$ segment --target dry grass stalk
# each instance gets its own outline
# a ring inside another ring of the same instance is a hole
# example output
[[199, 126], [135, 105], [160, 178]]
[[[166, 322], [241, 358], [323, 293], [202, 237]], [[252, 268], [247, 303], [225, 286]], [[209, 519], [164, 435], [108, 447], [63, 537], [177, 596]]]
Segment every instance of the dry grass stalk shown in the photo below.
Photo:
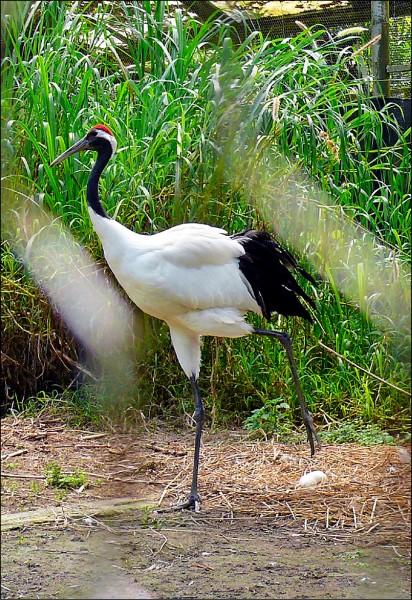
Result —
[[353, 58], [360, 54], [370, 47], [377, 43], [381, 38], [381, 35], [379, 34], [363, 45], [354, 52], [351, 56], [351, 58]]

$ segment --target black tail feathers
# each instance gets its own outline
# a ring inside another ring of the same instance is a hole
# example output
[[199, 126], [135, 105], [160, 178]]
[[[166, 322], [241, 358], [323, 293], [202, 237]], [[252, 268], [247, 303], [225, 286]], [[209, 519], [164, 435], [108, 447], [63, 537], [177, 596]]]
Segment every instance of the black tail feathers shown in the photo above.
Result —
[[254, 297], [261, 309], [264, 317], [269, 320], [273, 311], [286, 316], [298, 316], [312, 322], [312, 318], [309, 312], [301, 302], [301, 299], [305, 300], [311, 307], [315, 308], [314, 301], [306, 293], [296, 281], [291, 271], [295, 271], [299, 273], [311, 283], [316, 285], [315, 280], [306, 270], [299, 266], [291, 254], [275, 239], [265, 232], [253, 230], [248, 230], [234, 235], [231, 238], [237, 241], [245, 248], [245, 254], [239, 258], [239, 266], [251, 289]]

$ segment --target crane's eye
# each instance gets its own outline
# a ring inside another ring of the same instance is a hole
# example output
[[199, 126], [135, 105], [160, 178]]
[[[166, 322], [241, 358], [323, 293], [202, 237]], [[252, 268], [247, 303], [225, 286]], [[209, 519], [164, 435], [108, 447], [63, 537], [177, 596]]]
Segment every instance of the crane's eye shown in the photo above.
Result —
[[93, 130], [89, 132], [87, 136], [88, 139], [93, 138], [95, 138], [97, 136], [98, 132], [95, 130]]

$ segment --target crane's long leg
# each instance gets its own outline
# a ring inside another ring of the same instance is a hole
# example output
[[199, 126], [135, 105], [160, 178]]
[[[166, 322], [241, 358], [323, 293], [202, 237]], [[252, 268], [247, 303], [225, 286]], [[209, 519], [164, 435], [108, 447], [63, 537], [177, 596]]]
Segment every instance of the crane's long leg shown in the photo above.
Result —
[[288, 357], [292, 373], [295, 383], [296, 389], [300, 404], [303, 420], [306, 428], [308, 440], [311, 448], [311, 455], [313, 456], [315, 452], [314, 437], [320, 450], [321, 446], [319, 438], [313, 422], [312, 416], [308, 410], [301, 387], [297, 371], [293, 354], [290, 335], [286, 332], [281, 332], [277, 331], [254, 328], [252, 333], [274, 337], [279, 340], [285, 349]]
[[198, 513], [200, 510], [201, 500], [197, 490], [198, 478], [198, 473], [200, 450], [202, 430], [204, 419], [204, 409], [203, 404], [198, 387], [195, 375], [191, 375], [190, 380], [195, 402], [195, 416], [196, 426], [195, 441], [194, 458], [192, 480], [191, 489], [187, 501], [172, 507], [173, 510], [186, 509], [193, 509]]

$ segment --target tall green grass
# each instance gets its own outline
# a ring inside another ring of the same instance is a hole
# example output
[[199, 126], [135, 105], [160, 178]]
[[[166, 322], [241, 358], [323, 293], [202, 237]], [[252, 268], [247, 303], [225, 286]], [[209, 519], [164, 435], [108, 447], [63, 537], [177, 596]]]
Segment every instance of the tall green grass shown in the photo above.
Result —
[[[108, 213], [135, 231], [152, 233], [185, 221], [207, 222], [235, 232], [250, 226], [271, 226], [255, 196], [262, 196], [265, 186], [254, 178], [258, 172], [272, 182], [272, 164], [283, 164], [276, 184], [281, 188], [285, 174], [299, 173], [298, 184], [308, 190], [316, 183], [346, 214], [384, 242], [402, 262], [410, 253], [410, 157], [406, 134], [400, 134], [395, 148], [384, 147], [383, 126], [398, 128], [387, 108], [378, 114], [365, 91], [365, 83], [352, 76], [358, 61], [353, 49], [358, 38], [334, 39], [320, 28], [303, 31], [290, 40], [267, 40], [255, 31], [242, 44], [232, 39], [229, 25], [212, 21], [202, 24], [161, 2], [94, 4], [53, 2], [20, 4], [20, 15], [10, 16], [4, 21], [6, 50], [2, 65], [3, 155], [3, 188], [23, 191], [25, 205], [35, 203], [60, 219], [100, 263], [103, 254], [87, 214], [84, 192], [92, 158], [88, 155], [71, 160], [54, 170], [48, 166], [52, 159], [95, 123], [104, 122], [113, 130], [120, 144], [101, 181], [102, 194]], [[410, 373], [404, 345], [398, 343], [404, 332], [381, 330], [358, 306], [343, 296], [326, 263], [324, 278], [315, 293], [319, 312], [315, 326], [280, 319], [273, 324], [291, 331], [307, 400], [320, 426], [334, 419], [359, 418], [363, 423], [371, 420], [395, 431], [406, 427], [409, 397], [398, 388], [409, 389]], [[201, 384], [209, 409], [217, 420], [243, 420], [252, 410], [281, 397], [290, 407], [288, 421], [297, 421], [298, 407], [284, 351], [265, 338], [235, 340], [205, 339]], [[153, 346], [149, 348], [137, 383], [144, 409], [155, 415], [158, 403], [170, 410], [191, 410], [185, 383], [172, 353], [166, 327], [153, 321]], [[13, 280], [12, 235], [5, 226], [6, 276]], [[12, 352], [13, 326], [6, 311], [7, 351]], [[67, 387], [69, 379], [62, 371], [60, 384]], [[13, 394], [13, 375], [6, 382]], [[320, 342], [339, 354], [328, 353]], [[298, 259], [309, 268], [305, 255]]]

